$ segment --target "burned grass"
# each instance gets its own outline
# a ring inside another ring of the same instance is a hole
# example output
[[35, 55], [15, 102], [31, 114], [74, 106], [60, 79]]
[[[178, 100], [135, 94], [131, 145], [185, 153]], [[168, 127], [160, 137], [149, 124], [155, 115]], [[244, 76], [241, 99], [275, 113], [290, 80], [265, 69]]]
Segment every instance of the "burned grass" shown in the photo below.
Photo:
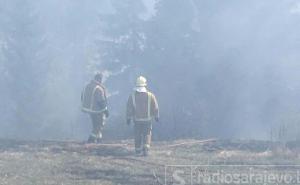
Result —
[[[45, 185], [72, 185], [76, 184], [83, 185], [95, 185], [93, 184], [116, 185], [120, 184], [129, 185], [158, 185], [164, 183], [165, 165], [204, 165], [255, 164], [300, 164], [300, 160], [299, 149], [295, 143], [283, 145], [279, 143], [259, 141], [218, 141], [202, 143], [193, 143], [195, 140], [176, 141], [171, 143], [165, 142], [155, 142], [149, 157], [135, 157], [132, 141], [122, 141], [113, 143], [96, 145], [89, 145], [79, 142], [41, 141], [24, 141], [0, 140], [0, 184], [15, 185]], [[182, 142], [190, 143], [185, 145], [181, 145]]]

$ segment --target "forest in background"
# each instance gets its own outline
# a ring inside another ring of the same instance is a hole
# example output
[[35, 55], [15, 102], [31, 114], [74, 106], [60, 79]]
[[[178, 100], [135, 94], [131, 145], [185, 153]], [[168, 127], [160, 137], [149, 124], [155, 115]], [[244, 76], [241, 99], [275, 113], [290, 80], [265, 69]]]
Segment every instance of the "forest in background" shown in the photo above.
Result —
[[31, 0], [0, 0], [0, 96], [2, 105], [0, 109], [0, 137], [34, 139], [86, 139], [91, 127], [88, 117], [80, 111], [80, 94], [85, 84], [92, 78], [95, 71], [102, 71], [105, 75], [105, 85], [108, 89], [111, 116], [107, 121], [105, 138], [126, 138], [131, 135], [132, 128], [125, 126], [125, 107], [128, 96], [132, 90], [136, 77], [143, 75], [148, 79], [149, 89], [155, 93], [159, 102], [161, 118], [160, 123], [154, 125], [155, 139], [217, 137], [228, 138], [277, 139], [300, 139], [300, 72], [300, 34], [300, 0], [256, 0], [250, 1], [230, 0], [226, 1], [216, 0], [110, 0], [101, 1], [93, 0], [88, 1], [54, 0], [37, 1]]

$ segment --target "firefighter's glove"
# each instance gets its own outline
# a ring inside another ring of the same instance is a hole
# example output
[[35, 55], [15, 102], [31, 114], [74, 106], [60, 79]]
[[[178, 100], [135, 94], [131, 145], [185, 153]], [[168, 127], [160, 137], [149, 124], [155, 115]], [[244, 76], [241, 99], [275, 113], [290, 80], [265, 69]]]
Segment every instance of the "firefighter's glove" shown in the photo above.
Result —
[[107, 110], [106, 109], [104, 113], [106, 118], [110, 117], [109, 116], [109, 111]]
[[131, 119], [127, 119], [127, 125], [130, 125], [131, 123]]

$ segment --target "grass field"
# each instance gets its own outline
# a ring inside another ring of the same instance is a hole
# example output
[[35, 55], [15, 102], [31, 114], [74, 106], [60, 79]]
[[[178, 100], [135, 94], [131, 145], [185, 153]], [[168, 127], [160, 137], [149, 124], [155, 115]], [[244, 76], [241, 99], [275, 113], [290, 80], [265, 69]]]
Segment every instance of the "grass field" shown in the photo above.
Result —
[[[0, 184], [15, 185], [79, 185], [124, 185], [147, 185], [176, 184], [171, 173], [175, 167], [169, 167], [169, 165], [184, 165], [179, 168], [189, 171], [190, 165], [244, 165], [257, 165], [256, 170], [266, 171], [264, 170], [271, 168], [280, 172], [287, 172], [292, 171], [295, 167], [289, 165], [300, 164], [300, 156], [297, 142], [285, 144], [263, 141], [224, 141], [216, 140], [202, 143], [194, 140], [179, 140], [171, 142], [154, 142], [149, 157], [135, 157], [131, 140], [95, 145], [89, 145], [78, 142], [42, 141], [24, 141], [0, 140]], [[217, 166], [209, 167], [205, 166], [200, 170], [212, 170]], [[268, 168], [264, 165], [286, 165], [283, 167], [268, 166]], [[239, 169], [230, 167], [230, 170], [241, 170]], [[189, 174], [180, 174], [184, 177]], [[167, 179], [165, 183], [165, 175], [167, 175]]]

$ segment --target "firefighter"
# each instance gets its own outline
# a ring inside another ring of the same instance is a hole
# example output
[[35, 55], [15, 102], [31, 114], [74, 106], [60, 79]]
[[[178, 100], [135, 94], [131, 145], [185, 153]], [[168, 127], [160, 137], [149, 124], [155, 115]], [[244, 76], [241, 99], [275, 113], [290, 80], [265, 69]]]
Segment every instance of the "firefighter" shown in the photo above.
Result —
[[153, 93], [147, 90], [147, 80], [143, 76], [139, 76], [136, 81], [136, 86], [133, 93], [129, 96], [127, 104], [127, 125], [131, 125], [130, 124], [132, 120], [134, 122], [135, 144], [135, 150], [137, 155], [142, 155], [147, 156], [150, 148], [152, 131], [152, 122], [153, 118], [157, 123], [159, 120], [159, 110], [157, 101]]
[[88, 113], [91, 119], [92, 123], [92, 132], [89, 137], [88, 139], [88, 143], [97, 143], [101, 142], [102, 136], [102, 131], [105, 123], [105, 119], [109, 116], [109, 112], [107, 107], [107, 103], [106, 88], [102, 85], [103, 74], [98, 72], [95, 76], [93, 80], [91, 80], [91, 82], [86, 85], [81, 95], [82, 109], [83, 112]]

